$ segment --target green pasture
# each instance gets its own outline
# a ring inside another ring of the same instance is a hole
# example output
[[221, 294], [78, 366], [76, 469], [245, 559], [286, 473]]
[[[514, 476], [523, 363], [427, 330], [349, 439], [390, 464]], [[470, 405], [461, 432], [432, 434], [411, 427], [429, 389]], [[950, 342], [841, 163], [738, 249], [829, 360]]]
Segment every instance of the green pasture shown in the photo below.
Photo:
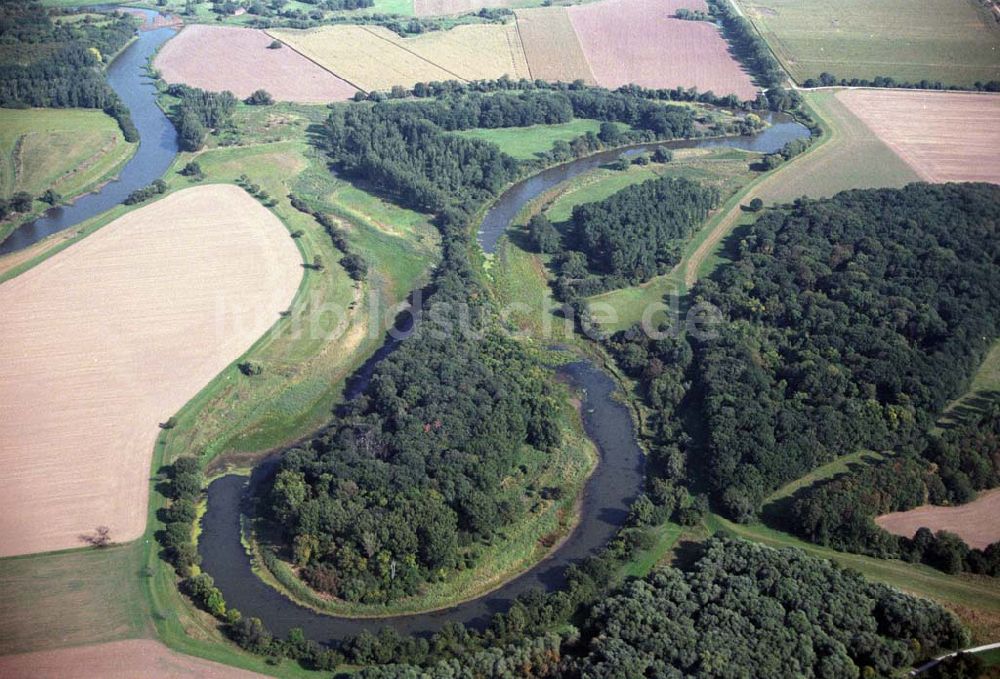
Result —
[[533, 159], [538, 154], [551, 150], [557, 141], [568, 142], [589, 132], [597, 133], [601, 127], [598, 121], [587, 119], [575, 119], [567, 123], [552, 125], [537, 125], [529, 127], [517, 128], [474, 129], [457, 132], [460, 136], [488, 141], [497, 145], [506, 153], [517, 159]]
[[[0, 197], [8, 198], [15, 193], [24, 191], [37, 198], [48, 189], [53, 189], [65, 199], [70, 199], [95, 188], [115, 176], [137, 148], [137, 144], [126, 142], [116, 121], [102, 111], [86, 109], [0, 109]], [[15, 219], [4, 225], [0, 225], [0, 237], [5, 236]], [[36, 201], [36, 211], [49, 206]]]
[[899, 81], [918, 82], [924, 79], [965, 86], [1000, 79], [1000, 27], [983, 4], [975, 0], [845, 0], [736, 0], [737, 4], [754, 24], [784, 66], [798, 83], [827, 71], [838, 78], [872, 79], [878, 76], [889, 76]]

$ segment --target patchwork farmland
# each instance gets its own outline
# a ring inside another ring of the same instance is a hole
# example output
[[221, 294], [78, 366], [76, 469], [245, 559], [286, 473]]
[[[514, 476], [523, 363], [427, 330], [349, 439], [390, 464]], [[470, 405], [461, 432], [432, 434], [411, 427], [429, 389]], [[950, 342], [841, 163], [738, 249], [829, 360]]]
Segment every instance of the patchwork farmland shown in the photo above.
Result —
[[936, 182], [957, 181], [982, 181], [1000, 183], [1000, 128], [995, 124], [1000, 118], [1000, 95], [941, 92], [874, 90], [851, 90], [838, 93], [837, 98], [874, 133], [926, 181]]
[[227, 26], [190, 25], [166, 44], [154, 60], [154, 65], [167, 83], [182, 83], [211, 91], [228, 90], [242, 98], [261, 88], [267, 90], [276, 100], [306, 103], [323, 103], [347, 99], [355, 93], [355, 88], [287, 47], [268, 49], [274, 40], [261, 30]]
[[716, 26], [709, 22], [683, 20], [672, 18], [677, 9], [686, 8], [706, 10], [704, 3], [685, 0], [605, 0], [601, 2], [570, 7], [568, 13], [597, 84], [612, 89], [631, 83], [653, 88], [695, 87], [702, 92], [711, 91], [718, 95], [735, 94], [743, 99], [753, 99], [758, 91], [750, 76], [730, 54], [729, 47]]
[[505, 74], [513, 78], [528, 77], [527, 64], [513, 25], [493, 24], [460, 25], [448, 31], [434, 32], [413, 38], [403, 38], [384, 28], [373, 26], [331, 26], [302, 31], [288, 29], [274, 30], [270, 33], [307, 57], [364, 90], [387, 90], [396, 85], [410, 87], [418, 82], [499, 78]]
[[150, 457], [160, 424], [264, 333], [290, 303], [302, 275], [301, 256], [281, 222], [241, 189], [225, 185], [211, 185], [183, 190], [119, 218], [101, 230], [0, 287], [0, 304], [6, 312], [0, 332], [0, 365], [6, 366], [0, 384], [0, 459], [7, 471], [0, 482], [3, 511], [0, 520], [0, 555], [6, 556], [77, 547], [100, 525], [109, 527], [113, 541], [135, 540], [145, 527]]
[[946, 84], [971, 85], [975, 82], [1000, 79], [1000, 26], [987, 8], [971, 0], [840, 0], [734, 0], [748, 18], [754, 23], [793, 78], [800, 83], [827, 71], [838, 78], [873, 78], [886, 75], [900, 81], [940, 80]]
[[518, 30], [532, 78], [553, 81], [571, 82], [581, 80], [588, 84], [596, 84], [596, 80], [578, 39], [565, 7], [546, 7], [521, 10], [516, 12]]

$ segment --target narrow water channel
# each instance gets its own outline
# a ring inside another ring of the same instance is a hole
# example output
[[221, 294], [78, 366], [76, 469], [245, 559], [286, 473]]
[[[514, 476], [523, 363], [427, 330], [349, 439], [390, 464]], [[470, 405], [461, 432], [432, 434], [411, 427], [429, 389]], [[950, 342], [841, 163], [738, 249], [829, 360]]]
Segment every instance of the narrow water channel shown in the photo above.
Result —
[[[75, 226], [118, 205], [133, 191], [149, 184], [163, 175], [173, 161], [179, 149], [175, 128], [156, 103], [157, 89], [145, 70], [149, 61], [159, 47], [177, 32], [172, 27], [140, 31], [138, 37], [115, 58], [106, 71], [107, 82], [128, 107], [140, 136], [139, 148], [123, 168], [118, 178], [107, 183], [97, 191], [80, 197], [70, 205], [54, 207], [37, 219], [22, 225], [0, 244], [0, 255], [17, 251], [27, 247], [50, 235]], [[148, 25], [157, 15], [156, 11], [142, 10]], [[114, 7], [101, 7], [108, 11]]]
[[[500, 238], [523, 207], [533, 200], [562, 183], [614, 161], [624, 153], [621, 149], [613, 149], [549, 168], [517, 183], [502, 195], [488, 211], [481, 225], [478, 235], [479, 242], [485, 253], [493, 253]], [[771, 125], [755, 135], [723, 137], [710, 139], [679, 140], [637, 145], [623, 151], [626, 156], [633, 156], [663, 147], [671, 149], [728, 147], [762, 153], [774, 153], [790, 141], [811, 136], [808, 128], [783, 114], [773, 114], [767, 118]]]

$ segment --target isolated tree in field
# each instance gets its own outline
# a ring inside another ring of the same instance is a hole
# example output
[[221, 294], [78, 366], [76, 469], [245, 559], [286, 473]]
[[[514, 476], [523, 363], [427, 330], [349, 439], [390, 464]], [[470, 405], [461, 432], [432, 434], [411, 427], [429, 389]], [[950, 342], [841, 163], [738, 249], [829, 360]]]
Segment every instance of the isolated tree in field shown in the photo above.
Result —
[[274, 99], [270, 93], [263, 89], [258, 89], [245, 99], [245, 103], [249, 105], [270, 105], [274, 103]]
[[41, 195], [39, 199], [44, 202], [50, 205], [54, 206], [62, 200], [62, 196], [57, 192], [53, 189], [50, 188]]
[[763, 208], [763, 202], [761, 198], [758, 197], [751, 200], [748, 207], [750, 211], [757, 212]]
[[102, 525], [97, 527], [93, 535], [87, 535], [81, 536], [81, 539], [91, 545], [98, 549], [110, 546], [112, 543], [110, 535], [110, 527]]
[[178, 172], [183, 176], [199, 179], [204, 178], [204, 174], [199, 164], [195, 161], [189, 162]]
[[313, 258], [311, 268], [317, 271], [321, 271], [324, 269], [324, 265], [322, 257], [317, 253]]
[[551, 253], [559, 251], [561, 244], [559, 232], [557, 231], [548, 218], [540, 214], [534, 216], [530, 221], [528, 227], [529, 234], [539, 252], [544, 253]]
[[268, 45], [268, 49], [280, 49], [284, 46], [283, 45], [280, 41], [276, 40], [274, 40]]

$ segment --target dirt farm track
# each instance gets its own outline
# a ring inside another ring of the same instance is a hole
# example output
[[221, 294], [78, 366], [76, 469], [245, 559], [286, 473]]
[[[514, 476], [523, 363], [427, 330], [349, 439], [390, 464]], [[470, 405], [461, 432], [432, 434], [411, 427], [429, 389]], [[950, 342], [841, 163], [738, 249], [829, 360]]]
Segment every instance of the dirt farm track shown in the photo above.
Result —
[[159, 423], [164, 422], [271, 327], [291, 302], [302, 276], [301, 256], [281, 221], [242, 190], [230, 185], [208, 185], [182, 190], [126, 215], [0, 287], [0, 307], [5, 311], [0, 333], [0, 458], [5, 471], [0, 481], [0, 557], [82, 546], [81, 536], [107, 525], [115, 542], [138, 538], [145, 528], [150, 462]]

